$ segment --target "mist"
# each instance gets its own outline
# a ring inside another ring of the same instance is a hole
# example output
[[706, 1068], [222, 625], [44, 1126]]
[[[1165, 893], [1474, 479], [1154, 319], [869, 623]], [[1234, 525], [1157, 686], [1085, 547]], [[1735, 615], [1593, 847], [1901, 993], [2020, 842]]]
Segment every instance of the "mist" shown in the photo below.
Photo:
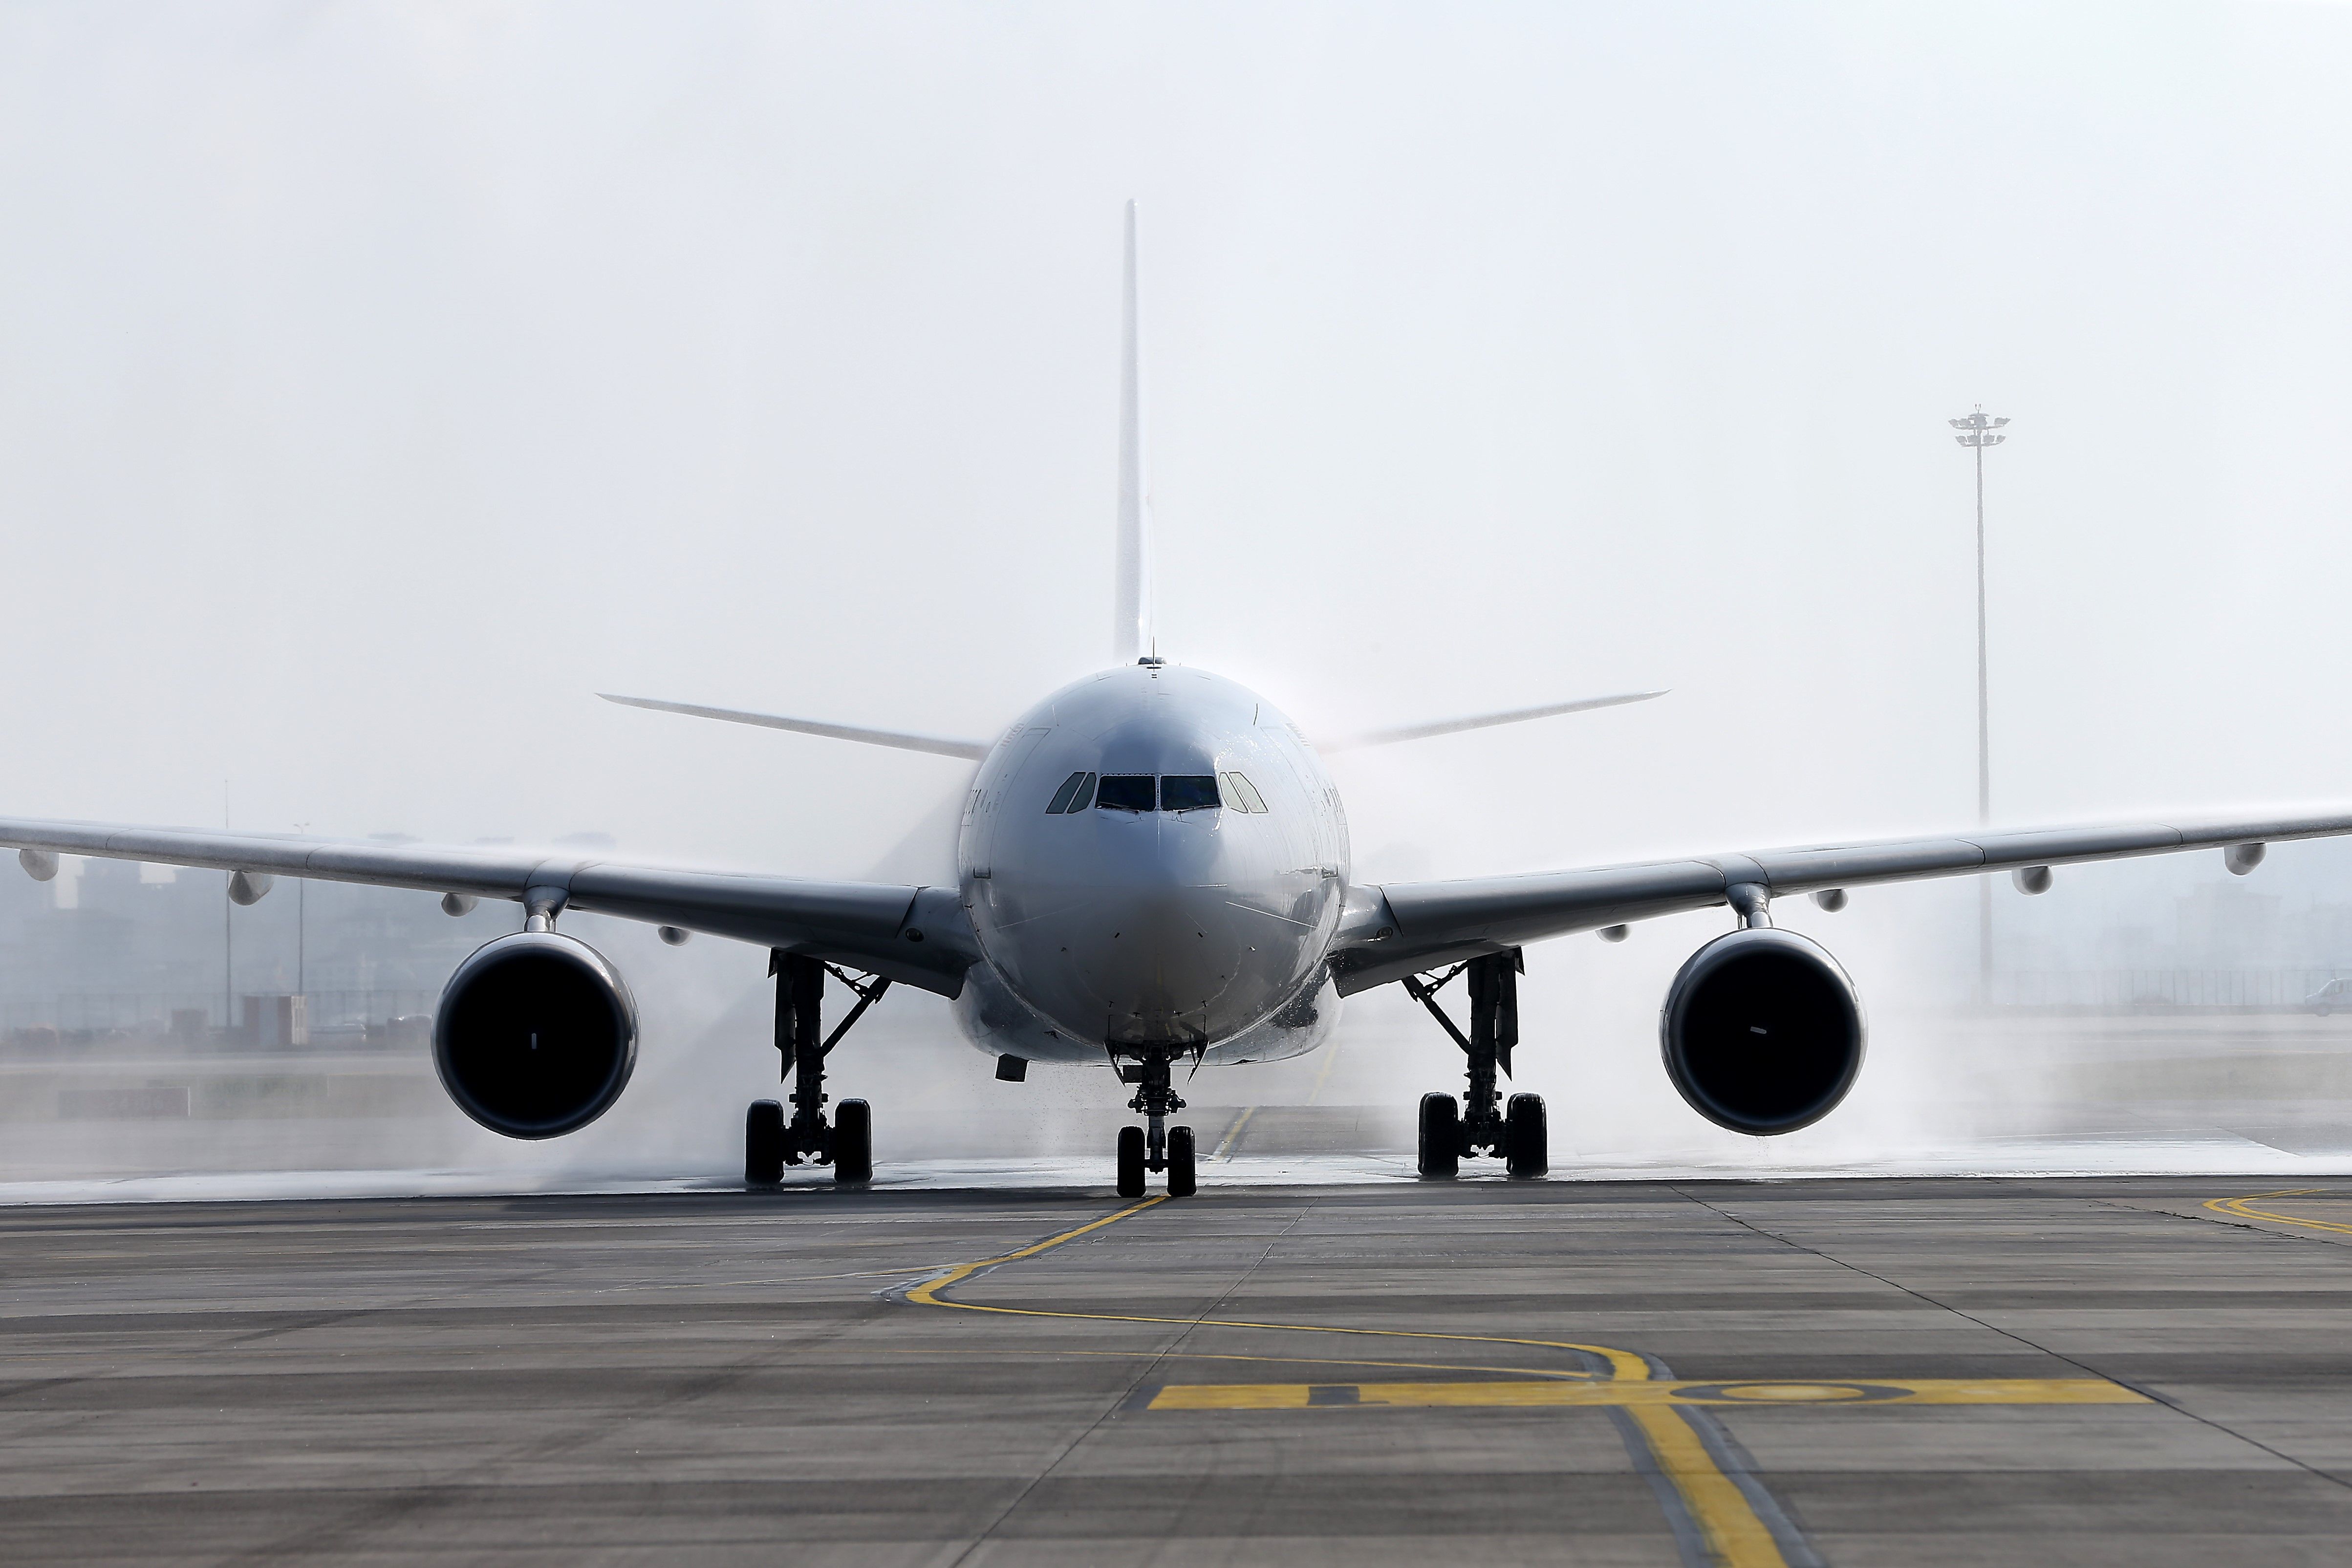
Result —
[[[1334, 758], [1362, 882], [1469, 875], [1970, 827], [1976, 820], [1974, 518], [1969, 467], [1945, 422], [1979, 404], [2014, 422], [1986, 462], [1993, 817], [2010, 826], [2352, 799], [2352, 677], [2339, 630], [2352, 589], [2352, 11], [2330, 5], [940, 6], [10, 4], [0, 25], [0, 500], [12, 572], [0, 627], [8, 814], [469, 842], [599, 836], [624, 857], [819, 876], [943, 881], [965, 763], [614, 707], [600, 690], [979, 737], [1108, 656], [1121, 203], [1139, 201], [1160, 652], [1247, 683], [1315, 734], [1657, 685], [1659, 702]], [[2352, 968], [2352, 857], [2289, 844], [2242, 884], [2209, 856], [2068, 871], [2038, 900], [1996, 883], [1996, 1007], [1974, 1007], [1976, 890], [1966, 880], [1858, 893], [1844, 914], [1780, 906], [1847, 965], [1871, 1009], [1874, 1053], [1853, 1101], [1821, 1126], [1769, 1144], [1716, 1131], [1678, 1103], [1656, 1060], [1657, 1002], [1721, 911], [1529, 948], [1517, 1086], [1551, 1099], [1555, 1172], [2198, 1168], [2352, 1157], [2345, 1029], [2296, 1009], [2306, 977]], [[378, 1039], [315, 1060], [371, 1080], [304, 1113], [131, 1122], [60, 1116], [58, 1056], [10, 1043], [1, 1183], [377, 1171], [379, 1186], [720, 1179], [740, 1166], [743, 1102], [775, 1091], [761, 951], [581, 917], [565, 925], [616, 958], [646, 1019], [635, 1084], [594, 1128], [546, 1145], [505, 1143], [439, 1101], [424, 1049]], [[837, 1055], [834, 1092], [876, 1101], [877, 1157], [1106, 1171], [1123, 1092], [1094, 1071], [998, 1084], [932, 998], [898, 988]], [[295, 943], [416, 967], [417, 982], [517, 920], [489, 905], [430, 937], [427, 896], [314, 888], [303, 933], [289, 883], [230, 922], [230, 974], [202, 946], [84, 948], [83, 993], [284, 992]], [[1394, 988], [1353, 1003], [1334, 1055], [1200, 1076], [1203, 1154], [1252, 1105], [1328, 1109], [1360, 1170], [1408, 1172], [1412, 1101], [1459, 1082], [1459, 1056]], [[0, 906], [9, 1025], [64, 1027], [40, 954], [88, 867]], [[88, 1048], [125, 1082], [173, 1078], [169, 1040], [137, 1028]], [[2231, 1011], [2110, 978], [2136, 971], [2242, 976]], [[1315, 1175], [1311, 1136], [1260, 1168]]]

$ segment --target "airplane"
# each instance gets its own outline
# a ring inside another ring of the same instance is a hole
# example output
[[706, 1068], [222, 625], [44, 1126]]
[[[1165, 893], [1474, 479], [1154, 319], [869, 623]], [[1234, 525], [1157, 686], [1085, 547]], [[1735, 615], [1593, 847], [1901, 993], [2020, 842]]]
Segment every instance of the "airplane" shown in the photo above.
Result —
[[[908, 886], [684, 869], [577, 855], [0, 818], [0, 840], [41, 881], [67, 853], [228, 871], [230, 899], [250, 904], [281, 875], [437, 892], [452, 915], [491, 897], [520, 904], [523, 929], [492, 939], [456, 967], [434, 1017], [432, 1049], [439, 1081], [465, 1115], [519, 1140], [561, 1136], [595, 1121], [626, 1088], [638, 1053], [638, 1017], [624, 978], [604, 956], [558, 926], [572, 910], [652, 922], [672, 945], [697, 932], [767, 947], [776, 987], [775, 1035], [793, 1110], [763, 1099], [746, 1112], [746, 1184], [773, 1186], [788, 1166], [829, 1164], [842, 1184], [872, 1179], [871, 1108], [854, 1097], [825, 1112], [828, 1054], [894, 984], [944, 996], [961, 1033], [1016, 1082], [1034, 1061], [1107, 1064], [1135, 1092], [1116, 1144], [1116, 1189], [1132, 1198], [1158, 1174], [1174, 1197], [1194, 1192], [1198, 1155], [1172, 1070], [1275, 1061], [1313, 1051], [1331, 1038], [1344, 998], [1394, 982], [1429, 1010], [1466, 1059], [1466, 1091], [1422, 1097], [1416, 1167], [1425, 1178], [1454, 1177], [1465, 1158], [1499, 1158], [1514, 1178], [1548, 1174], [1548, 1123], [1539, 1095], [1500, 1092], [1518, 1039], [1517, 990], [1526, 945], [1581, 931], [1621, 940], [1630, 922], [1725, 907], [1734, 926], [1700, 947], [1675, 976], [1661, 1009], [1660, 1048], [1667, 1077], [1696, 1113], [1728, 1130], [1773, 1136], [1811, 1125], [1838, 1106], [1862, 1070], [1867, 1031], [1854, 983], [1825, 948], [1771, 922], [1772, 901], [1802, 894], [1834, 912], [1855, 886], [2009, 871], [2021, 893], [2045, 891], [2054, 866], [2210, 847], [2239, 875], [2255, 869], [2270, 842], [2352, 833], [2352, 811], [1968, 833], [1738, 852], [1463, 880], [1359, 883], [1351, 878], [1347, 815], [1320, 755], [1649, 700], [1657, 691], [1589, 697], [1339, 737], [1310, 737], [1265, 697], [1215, 674], [1162, 659], [1154, 636], [1135, 204], [1126, 210], [1114, 664], [1047, 695], [990, 739], [953, 737], [604, 694], [628, 706], [949, 757], [975, 764], [959, 828], [954, 886]], [[828, 979], [856, 998], [830, 1033], [822, 1025]], [[1459, 977], [1468, 998], [1466, 1032], [1437, 998]]]

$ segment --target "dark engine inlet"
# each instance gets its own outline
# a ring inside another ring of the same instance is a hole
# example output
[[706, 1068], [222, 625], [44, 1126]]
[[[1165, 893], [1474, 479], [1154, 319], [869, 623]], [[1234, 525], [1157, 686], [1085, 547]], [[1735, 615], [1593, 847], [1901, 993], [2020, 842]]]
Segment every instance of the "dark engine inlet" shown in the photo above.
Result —
[[478, 1124], [507, 1136], [527, 1139], [552, 1137], [577, 1130], [604, 1113], [624, 1090], [634, 1068], [637, 1027], [633, 1001], [616, 971], [600, 954], [577, 940], [552, 933], [519, 933], [498, 938], [475, 952], [455, 971], [443, 994], [434, 1030], [435, 1063], [445, 1088], [461, 1110]]
[[1698, 950], [1684, 966], [1669, 989], [1661, 1018], [1662, 1048], [1667, 1072], [1685, 1102], [1715, 1124], [1736, 1132], [1772, 1135], [1798, 1130], [1825, 1116], [1848, 1092], [1863, 1062], [1866, 1031], [1859, 998], [1843, 968], [1818, 946], [1793, 932], [1752, 927], [1727, 934]]

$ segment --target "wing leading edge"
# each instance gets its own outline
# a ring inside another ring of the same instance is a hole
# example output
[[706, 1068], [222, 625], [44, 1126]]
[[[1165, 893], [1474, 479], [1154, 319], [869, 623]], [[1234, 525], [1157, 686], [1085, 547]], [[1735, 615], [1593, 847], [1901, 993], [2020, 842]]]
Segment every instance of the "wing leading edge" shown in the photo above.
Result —
[[2319, 813], [2178, 825], [2151, 823], [2046, 829], [1801, 848], [1488, 878], [1386, 884], [1352, 889], [1331, 960], [1335, 981], [1343, 996], [1455, 960], [1554, 936], [1726, 904], [1734, 885], [1759, 885], [1770, 896], [1989, 872], [2086, 862], [2193, 850], [2352, 834], [2352, 810]]
[[952, 998], [979, 952], [954, 890], [672, 869], [499, 849], [404, 845], [67, 821], [0, 819], [0, 848], [266, 873], [534, 903], [543, 899], [562, 906], [721, 936], [839, 963]]
[[1376, 747], [1646, 701], [1669, 694], [1665, 688], [1575, 699], [1318, 739], [1318, 749], [1334, 751]]
[[987, 743], [963, 739], [677, 702], [600, 693], [603, 700], [627, 706], [811, 735], [972, 760], [984, 759], [990, 748]]

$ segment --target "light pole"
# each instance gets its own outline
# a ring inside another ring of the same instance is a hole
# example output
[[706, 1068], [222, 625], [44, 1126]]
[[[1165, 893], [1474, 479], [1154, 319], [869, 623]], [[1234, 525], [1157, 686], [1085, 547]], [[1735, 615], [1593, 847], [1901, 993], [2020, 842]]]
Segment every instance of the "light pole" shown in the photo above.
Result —
[[[2011, 421], [2006, 417], [1989, 417], [1979, 403], [1970, 415], [1948, 422], [1960, 433], [1956, 438], [1960, 445], [1972, 449], [1975, 467], [1977, 600], [1978, 768], [1979, 826], [1990, 826], [1989, 695], [1984, 501], [1984, 451], [2007, 438], [1998, 431]], [[1979, 876], [1979, 1004], [1989, 1005], [1991, 999], [1991, 886], [1990, 877]]]
[[[298, 879], [298, 967], [297, 996], [306, 996], [307, 895], [307, 878]], [[309, 822], [295, 824], [297, 833], [307, 833]]]

